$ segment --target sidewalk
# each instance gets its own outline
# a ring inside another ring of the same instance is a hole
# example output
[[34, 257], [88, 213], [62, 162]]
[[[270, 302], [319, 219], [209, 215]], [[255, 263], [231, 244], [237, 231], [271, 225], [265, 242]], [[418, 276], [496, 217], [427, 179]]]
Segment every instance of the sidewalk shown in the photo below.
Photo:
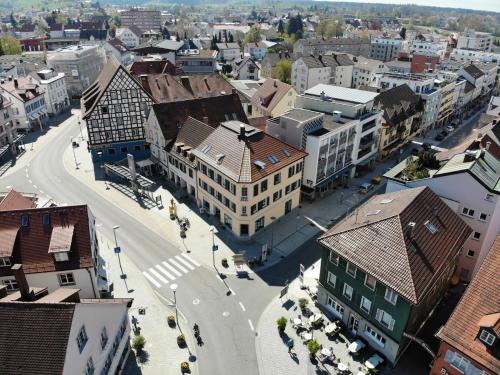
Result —
[[[329, 227], [357, 205], [376, 193], [384, 193], [386, 184], [381, 183], [368, 195], [358, 195], [358, 186], [377, 175], [382, 175], [386, 170], [394, 165], [394, 161], [389, 160], [379, 163], [374, 170], [359, 178], [353, 178], [348, 188], [339, 188], [322, 199], [311, 202], [305, 201], [293, 212], [281, 218], [255, 235], [250, 241], [237, 239], [208, 214], [199, 214], [193, 203], [180, 203], [170, 191], [160, 186], [153, 193], [154, 197], [161, 196], [164, 207], [159, 208], [151, 202], [137, 202], [132, 194], [124, 188], [120, 191], [113, 187], [106, 189], [102, 171], [98, 171], [96, 180], [92, 163], [85, 142], [80, 142], [80, 146], [73, 150], [69, 146], [63, 156], [65, 169], [111, 202], [125, 210], [131, 215], [139, 218], [154, 231], [161, 235], [175, 247], [190, 252], [195, 259], [206, 266], [213, 267], [212, 246], [212, 235], [209, 229], [211, 225], [217, 226], [218, 232], [214, 240], [219, 249], [215, 254], [215, 266], [225, 274], [234, 274], [240, 271], [252, 272], [247, 266], [236, 268], [231, 260], [234, 252], [245, 251], [245, 259], [261, 256], [262, 244], [273, 245], [273, 249], [266, 263], [262, 267], [257, 267], [252, 271], [258, 271], [277, 263], [320, 232], [318, 228], [310, 223], [306, 218], [310, 218], [325, 227]], [[169, 219], [168, 207], [172, 198], [176, 202], [178, 218], [189, 218], [190, 227], [186, 233], [186, 238], [182, 240], [177, 222]], [[221, 267], [222, 258], [227, 258], [230, 266], [226, 269]], [[75, 169], [75, 157], [79, 168]]]
[[[123, 373], [125, 375], [135, 375], [139, 374], [148, 375], [180, 374], [180, 365], [182, 361], [190, 362], [191, 374], [196, 375], [198, 371], [194, 350], [196, 345], [191, 341], [191, 335], [186, 335], [189, 349], [192, 353], [192, 357], [187, 348], [182, 349], [177, 346], [176, 338], [179, 333], [178, 327], [172, 328], [167, 325], [167, 315], [175, 315], [173, 303], [156, 294], [140, 272], [124, 253], [120, 254], [123, 271], [126, 275], [126, 279], [121, 279], [121, 272], [117, 256], [113, 250], [113, 242], [105, 237], [98, 231], [97, 235], [100, 245], [100, 255], [104, 260], [108, 281], [114, 284], [113, 298], [134, 298], [133, 304], [129, 311], [132, 329], [131, 338], [133, 338], [134, 326], [133, 322], [137, 319], [137, 332], [144, 336], [147, 342], [142, 356], [136, 357], [135, 352], [131, 352]], [[180, 328], [184, 333], [190, 331], [186, 321], [179, 312]], [[145, 309], [145, 315], [138, 314], [140, 307]]]

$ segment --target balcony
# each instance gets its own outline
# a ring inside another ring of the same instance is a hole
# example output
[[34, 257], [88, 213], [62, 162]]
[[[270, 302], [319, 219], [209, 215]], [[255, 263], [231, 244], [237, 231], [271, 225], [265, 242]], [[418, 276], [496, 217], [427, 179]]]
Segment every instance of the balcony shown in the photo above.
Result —
[[362, 130], [363, 133], [367, 131], [376, 127], [376, 120], [373, 120], [363, 125]]

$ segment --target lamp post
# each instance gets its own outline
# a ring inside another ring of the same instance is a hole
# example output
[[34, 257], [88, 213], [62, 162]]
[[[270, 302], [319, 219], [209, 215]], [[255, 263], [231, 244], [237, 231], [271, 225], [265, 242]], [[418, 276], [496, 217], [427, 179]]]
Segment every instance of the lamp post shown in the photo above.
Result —
[[113, 227], [113, 231], [115, 242], [115, 253], [117, 254], [119, 262], [119, 264], [122, 275], [124, 274], [121, 262], [120, 254], [121, 250], [118, 245], [117, 239], [116, 230], [120, 228], [120, 226], [116, 225]]
[[275, 219], [276, 221], [276, 217], [272, 216], [270, 217], [271, 223], [271, 244], [269, 252], [269, 255], [271, 255], [273, 250], [274, 242], [274, 228], [273, 223]]
[[175, 312], [177, 325], [179, 327], [179, 331], [180, 330], [178, 318], [178, 312], [176, 298], [176, 291], [178, 287], [178, 285], [174, 283], [170, 285], [171, 290], [173, 291], [174, 301]]
[[215, 261], [215, 234], [219, 233], [218, 232], [214, 225], [210, 226], [209, 230], [212, 234], [212, 246], [213, 264], [213, 265], [216, 270]]
[[78, 169], [79, 169], [77, 161], [75, 152], [75, 148], [73, 144], [73, 137], [70, 137], [70, 141], [73, 152], [75, 163], [75, 168]]
[[81, 138], [82, 141], [84, 139], [81, 126], [81, 122], [79, 119], [78, 124], [79, 127]]

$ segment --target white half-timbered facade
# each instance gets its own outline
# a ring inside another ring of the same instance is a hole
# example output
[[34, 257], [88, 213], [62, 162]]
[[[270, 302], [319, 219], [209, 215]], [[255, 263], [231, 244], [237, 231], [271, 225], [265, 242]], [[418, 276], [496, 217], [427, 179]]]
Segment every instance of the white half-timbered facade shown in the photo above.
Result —
[[152, 98], [132, 76], [123, 65], [119, 64], [114, 58], [110, 58], [108, 64], [101, 73], [96, 82], [84, 92], [82, 100], [82, 117], [86, 122], [88, 133], [89, 144], [94, 162], [111, 161], [118, 161], [126, 158], [128, 153], [133, 154], [136, 159], [143, 159], [149, 157], [150, 152], [145, 140], [144, 123], [147, 118], [149, 109], [153, 102]]

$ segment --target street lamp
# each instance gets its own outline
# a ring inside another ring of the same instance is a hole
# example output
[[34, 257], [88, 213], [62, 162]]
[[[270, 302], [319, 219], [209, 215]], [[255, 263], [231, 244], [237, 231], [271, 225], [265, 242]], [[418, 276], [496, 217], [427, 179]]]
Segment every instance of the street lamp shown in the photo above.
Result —
[[81, 125], [81, 121], [79, 119], [78, 124], [81, 136], [81, 140], [85, 139], [83, 137]]
[[119, 263], [120, 268], [122, 275], [124, 274], [121, 262], [120, 255], [121, 250], [119, 246], [118, 245], [117, 239], [116, 230], [120, 228], [120, 226], [116, 225], [113, 227], [113, 231], [115, 242], [115, 248], [114, 250], [118, 257]]
[[75, 163], [75, 168], [78, 169], [79, 169], [77, 161], [75, 152], [75, 148], [73, 144], [73, 137], [70, 137], [70, 141], [73, 152]]
[[178, 287], [178, 285], [174, 283], [175, 284], [171, 284], [170, 287], [173, 292], [174, 300], [175, 311], [176, 317], [177, 327], [178, 325], [179, 329], [180, 331], [178, 316], [177, 304], [176, 299], [176, 291]]
[[270, 217], [271, 223], [271, 244], [269, 252], [269, 255], [271, 255], [273, 250], [274, 240], [274, 226], [272, 225], [274, 221], [275, 219], [276, 221], [276, 217], [272, 216]]
[[213, 264], [213, 265], [216, 270], [215, 261], [215, 251], [216, 247], [215, 242], [215, 234], [219, 233], [216, 227], [212, 225], [213, 226], [210, 226], [209, 230], [212, 234], [212, 246]]

